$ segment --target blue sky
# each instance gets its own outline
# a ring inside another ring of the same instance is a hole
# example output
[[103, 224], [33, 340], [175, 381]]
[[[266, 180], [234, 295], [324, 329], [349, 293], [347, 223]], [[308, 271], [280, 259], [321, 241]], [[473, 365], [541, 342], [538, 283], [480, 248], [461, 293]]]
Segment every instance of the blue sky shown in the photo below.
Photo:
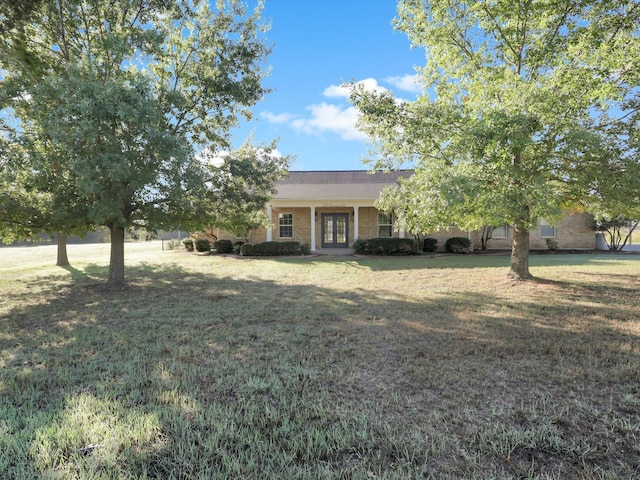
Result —
[[272, 71], [263, 84], [274, 90], [252, 109], [255, 119], [234, 132], [236, 147], [252, 132], [256, 143], [278, 139], [278, 149], [282, 154], [296, 156], [291, 170], [355, 170], [368, 168], [362, 161], [368, 157], [369, 147], [366, 137], [355, 129], [356, 113], [339, 87], [342, 82], [365, 81], [369, 87], [390, 89], [397, 97], [414, 100], [419, 89], [413, 78], [416, 66], [424, 66], [424, 51], [410, 48], [409, 40], [403, 32], [393, 30], [391, 23], [396, 14], [396, 0], [266, 0], [263, 15], [272, 24], [266, 38], [274, 45], [268, 62]]

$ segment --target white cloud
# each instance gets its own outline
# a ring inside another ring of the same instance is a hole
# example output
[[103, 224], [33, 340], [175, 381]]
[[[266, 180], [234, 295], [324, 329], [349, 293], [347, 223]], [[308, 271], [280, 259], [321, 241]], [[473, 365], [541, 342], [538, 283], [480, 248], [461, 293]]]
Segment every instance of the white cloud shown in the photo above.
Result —
[[321, 102], [323, 103], [311, 105], [308, 109], [311, 113], [309, 118], [293, 120], [292, 125], [296, 130], [309, 134], [320, 134], [328, 132], [337, 134], [344, 140], [353, 140], [366, 141], [368, 137], [356, 128], [356, 124], [358, 117], [358, 111], [352, 106], [347, 107]]
[[409, 74], [402, 76], [393, 76], [385, 78], [384, 81], [394, 86], [399, 89], [404, 91], [413, 92], [417, 93], [421, 91], [422, 86], [420, 76], [416, 74], [410, 75]]
[[383, 93], [389, 90], [379, 85], [376, 79], [372, 78], [368, 78], [355, 83], [359, 86], [363, 86], [366, 91], [379, 93]]
[[[323, 95], [328, 98], [349, 98], [351, 89], [351, 84], [347, 84], [335, 85], [331, 85], [324, 90]], [[372, 78], [369, 78], [356, 82], [356, 86], [362, 86], [367, 91], [371, 91], [381, 93], [388, 91], [387, 89], [379, 85], [376, 79]]]
[[[367, 141], [368, 137], [356, 128], [359, 113], [356, 108], [340, 100], [346, 100], [350, 97], [351, 84], [346, 83], [338, 85], [331, 85], [323, 91], [323, 97], [330, 99], [337, 99], [336, 103], [324, 101], [318, 104], [313, 104], [306, 108], [309, 114], [304, 117], [288, 113], [277, 114], [269, 111], [261, 112], [261, 116], [271, 123], [288, 124], [298, 131], [311, 135], [321, 135], [327, 133], [337, 134], [342, 140], [357, 141]], [[377, 80], [372, 77], [356, 82], [356, 85], [361, 86], [367, 91], [382, 93], [389, 90], [378, 84]]]
[[258, 148], [256, 151], [256, 157], [258, 161], [265, 162], [271, 159], [279, 159], [283, 157], [282, 153], [276, 149], [270, 149]]
[[[196, 157], [201, 164], [216, 167], [221, 167], [232, 153], [226, 150], [213, 151], [209, 148], [205, 148], [196, 155]], [[282, 153], [276, 148], [273, 149], [269, 148], [263, 148], [259, 147], [255, 150], [257, 161], [267, 162], [270, 159], [278, 159], [283, 157]]]
[[342, 84], [340, 85], [332, 85], [326, 88], [323, 92], [323, 96], [330, 98], [349, 98], [350, 90], [348, 84]]
[[229, 156], [229, 151], [224, 151], [212, 152], [210, 148], [206, 148], [199, 152], [196, 156], [199, 162], [205, 165], [210, 165], [215, 167], [219, 167], [225, 162], [225, 158]]
[[262, 118], [264, 118], [269, 122], [278, 124], [287, 123], [291, 121], [296, 117], [294, 114], [286, 113], [275, 114], [275, 113], [269, 111], [265, 111], [260, 114]]

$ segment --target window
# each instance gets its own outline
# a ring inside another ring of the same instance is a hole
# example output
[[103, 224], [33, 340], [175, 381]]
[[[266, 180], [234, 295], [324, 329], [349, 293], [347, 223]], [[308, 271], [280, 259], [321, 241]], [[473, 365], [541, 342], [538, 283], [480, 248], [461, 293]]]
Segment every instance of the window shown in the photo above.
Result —
[[555, 238], [556, 236], [556, 227], [549, 225], [546, 220], [541, 220], [540, 223], [541, 227], [540, 232], [540, 236], [543, 238]]
[[393, 221], [392, 214], [388, 214], [383, 212], [378, 212], [378, 238], [387, 238], [393, 236]]
[[279, 216], [279, 238], [293, 238], [293, 213], [280, 213]]
[[498, 239], [503, 238], [507, 238], [508, 234], [508, 226], [505, 224], [506, 225], [496, 226], [495, 225], [494, 229], [492, 233], [492, 238]]

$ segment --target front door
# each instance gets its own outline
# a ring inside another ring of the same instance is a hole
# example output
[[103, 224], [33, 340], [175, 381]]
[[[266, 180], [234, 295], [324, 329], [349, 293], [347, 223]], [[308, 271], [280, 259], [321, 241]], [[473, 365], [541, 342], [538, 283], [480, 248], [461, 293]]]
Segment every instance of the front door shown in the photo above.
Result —
[[338, 213], [331, 213], [329, 214], [322, 214], [322, 248], [348, 248], [348, 214]]

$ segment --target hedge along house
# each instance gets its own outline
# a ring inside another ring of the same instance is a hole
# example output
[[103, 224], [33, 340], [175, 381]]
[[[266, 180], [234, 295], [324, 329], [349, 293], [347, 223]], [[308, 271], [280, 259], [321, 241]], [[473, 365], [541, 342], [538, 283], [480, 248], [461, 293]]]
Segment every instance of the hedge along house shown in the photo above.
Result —
[[[355, 240], [382, 237], [410, 237], [414, 235], [401, 231], [394, 231], [394, 215], [377, 210], [373, 204], [386, 186], [396, 184], [399, 178], [411, 176], [412, 170], [371, 173], [367, 171], [294, 171], [277, 183], [277, 193], [265, 207], [272, 228], [260, 228], [251, 235], [250, 242], [257, 243], [268, 241], [296, 241], [310, 245], [311, 251], [351, 248]], [[560, 249], [596, 249], [596, 236], [591, 227], [591, 216], [582, 214], [567, 215], [556, 225], [550, 225], [543, 221], [530, 234], [530, 249], [547, 249], [547, 239], [552, 239]], [[452, 228], [427, 235], [438, 240], [438, 249], [442, 251], [447, 238], [463, 236], [472, 239], [475, 249], [479, 249], [481, 244], [481, 232], [468, 232]], [[512, 228], [506, 225], [495, 228], [488, 244], [488, 249], [507, 249], [511, 248]], [[214, 237], [234, 240], [238, 239], [218, 229]]]

